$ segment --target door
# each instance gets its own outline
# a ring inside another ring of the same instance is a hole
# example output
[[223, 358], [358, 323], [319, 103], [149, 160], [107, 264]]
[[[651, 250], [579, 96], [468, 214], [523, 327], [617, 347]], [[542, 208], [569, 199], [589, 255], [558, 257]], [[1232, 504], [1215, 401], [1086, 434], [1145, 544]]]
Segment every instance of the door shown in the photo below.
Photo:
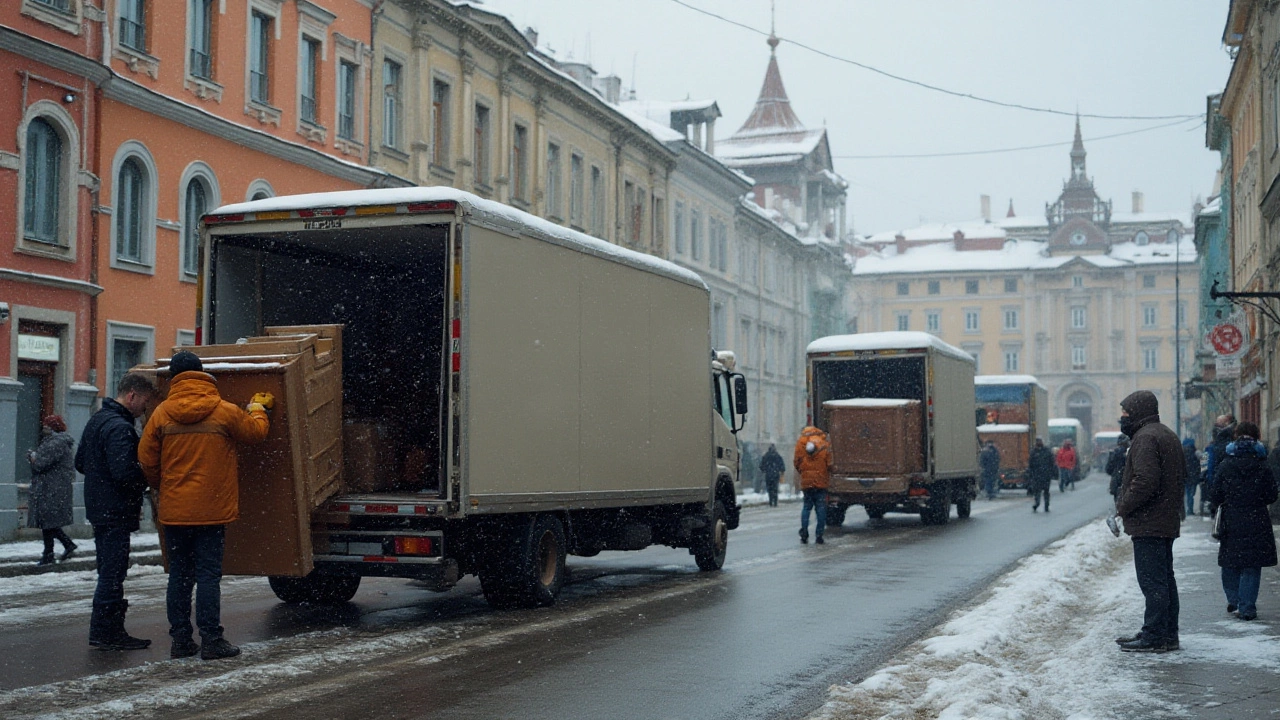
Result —
[[19, 361], [18, 381], [23, 385], [18, 394], [15, 481], [19, 483], [28, 483], [31, 479], [31, 470], [26, 451], [35, 449], [39, 442], [42, 419], [54, 412], [54, 375], [55, 363]]

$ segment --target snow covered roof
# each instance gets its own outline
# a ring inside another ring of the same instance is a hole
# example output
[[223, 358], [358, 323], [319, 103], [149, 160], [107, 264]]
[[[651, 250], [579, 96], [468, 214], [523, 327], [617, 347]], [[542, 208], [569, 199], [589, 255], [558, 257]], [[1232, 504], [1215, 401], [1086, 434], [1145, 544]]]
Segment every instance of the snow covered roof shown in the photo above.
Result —
[[[940, 242], [907, 248], [901, 253], [891, 246], [858, 258], [854, 270], [854, 275], [874, 275], [908, 273], [982, 271], [1046, 270], [1057, 269], [1077, 259], [1099, 268], [1110, 268], [1173, 263], [1177, 262], [1196, 263], [1197, 257], [1193, 240], [1189, 235], [1180, 238], [1177, 254], [1169, 243], [1151, 243], [1141, 246], [1131, 242], [1113, 244], [1108, 254], [1078, 255], [1049, 255], [1047, 243], [1028, 240], [1007, 240], [1000, 249], [958, 250], [952, 243]], [[925, 226], [934, 228], [960, 226]], [[935, 228], [934, 234], [942, 233]]]
[[977, 433], [1026, 433], [1030, 431], [1030, 426], [1027, 424], [984, 424], [977, 427]]
[[1027, 385], [1034, 384], [1044, 389], [1035, 376], [1029, 375], [1009, 374], [1007, 375], [979, 375], [975, 377], [975, 385]]
[[845, 399], [829, 400], [822, 403], [824, 407], [862, 407], [866, 408], [887, 407], [902, 407], [914, 404], [920, 404], [919, 400], [899, 399], [869, 398], [857, 398], [853, 399]]
[[618, 111], [658, 140], [664, 143], [685, 140], [685, 135], [671, 128], [668, 121], [664, 122], [646, 115], [631, 107], [635, 103], [623, 103], [612, 106]]
[[669, 125], [672, 113], [689, 112], [701, 112], [714, 111], [714, 116], [720, 116], [718, 105], [715, 100], [691, 100], [669, 101], [641, 100], [626, 100], [621, 102], [619, 106], [657, 122]]
[[1081, 421], [1075, 418], [1050, 418], [1048, 422], [1049, 427], [1082, 427]]
[[830, 353], [848, 351], [865, 351], [878, 350], [932, 348], [943, 354], [972, 363], [974, 359], [972, 355], [943, 341], [932, 334], [916, 331], [888, 331], [830, 336], [815, 340], [808, 345], [806, 352], [812, 354]]
[[734, 135], [729, 138], [716, 141], [715, 150], [717, 156], [738, 165], [793, 160], [807, 156], [819, 146], [825, 134], [825, 129], [801, 130], [782, 132], [755, 133], [744, 135]]
[[1101, 431], [1094, 434], [1094, 438], [1098, 440], [1116, 440], [1123, 434], [1118, 431]]
[[470, 193], [449, 187], [416, 187], [355, 190], [280, 196], [259, 200], [226, 205], [209, 214], [216, 215], [323, 208], [344, 208], [381, 205], [400, 205], [449, 201], [458, 203], [467, 212], [493, 224], [527, 232], [594, 255], [651, 271], [705, 289], [709, 288], [701, 277], [692, 271], [660, 258], [618, 246], [586, 234], [559, 225], [504, 204], [482, 198]]
[[867, 241], [875, 243], [895, 242], [897, 235], [901, 234], [909, 242], [952, 240], [957, 231], [963, 233], [966, 238], [1007, 238], [1007, 233], [1000, 224], [978, 220], [964, 222], [928, 224], [906, 230], [882, 232], [868, 236]]

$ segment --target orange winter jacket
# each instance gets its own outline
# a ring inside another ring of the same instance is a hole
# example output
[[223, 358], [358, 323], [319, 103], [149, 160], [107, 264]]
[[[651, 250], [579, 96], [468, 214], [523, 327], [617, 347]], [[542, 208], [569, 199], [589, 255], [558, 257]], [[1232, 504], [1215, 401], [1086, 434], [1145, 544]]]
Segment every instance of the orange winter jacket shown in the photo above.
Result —
[[220, 398], [214, 377], [202, 372], [182, 372], [174, 378], [167, 397], [152, 414], [145, 427], [138, 449], [139, 461], [150, 485], [159, 490], [158, 510], [160, 522], [165, 525], [209, 525], [226, 524], [238, 520], [238, 477], [236, 443], [252, 444], [264, 440], [269, 430], [269, 418], [260, 409], [252, 413]]
[[[796, 443], [793, 462], [800, 476], [800, 489], [827, 489], [829, 485], [830, 469], [832, 462], [831, 447], [824, 432], [814, 426], [807, 426], [802, 431]], [[811, 454], [806, 451], [806, 444], [813, 441], [816, 450]]]

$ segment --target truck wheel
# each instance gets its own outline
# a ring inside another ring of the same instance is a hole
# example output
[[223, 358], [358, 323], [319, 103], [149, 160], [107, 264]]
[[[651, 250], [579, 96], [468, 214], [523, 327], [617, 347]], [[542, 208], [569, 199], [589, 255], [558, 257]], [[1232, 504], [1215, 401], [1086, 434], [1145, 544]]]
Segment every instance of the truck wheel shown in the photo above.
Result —
[[921, 512], [922, 522], [926, 525], [942, 525], [948, 523], [950, 512], [950, 483], [943, 479], [930, 487], [930, 495], [927, 503]]
[[500, 547], [493, 553], [480, 574], [482, 589], [489, 604], [497, 608], [532, 607], [553, 605], [565, 580], [566, 538], [562, 523], [554, 515], [538, 515], [526, 530], [520, 529], [511, 537], [516, 547]]
[[707, 571], [713, 571], [721, 569], [724, 563], [727, 551], [728, 528], [723, 504], [719, 499], [713, 503], [712, 514], [707, 523], [703, 528], [696, 530], [691, 549], [700, 570]]
[[962, 519], [969, 518], [971, 513], [971, 505], [972, 499], [966, 495], [962, 498], [956, 500], [956, 511], [957, 517]]
[[349, 602], [357, 592], [362, 578], [355, 575], [335, 575], [319, 573], [314, 571], [306, 577], [294, 577], [272, 576], [268, 578], [269, 584], [273, 591], [280, 600], [289, 604], [308, 603], [334, 605]]
[[885, 508], [878, 506], [866, 506], [865, 510], [869, 518], [875, 520], [883, 518], [886, 513]]
[[827, 506], [827, 527], [841, 527], [845, 521], [848, 505], [843, 503], [835, 505]]

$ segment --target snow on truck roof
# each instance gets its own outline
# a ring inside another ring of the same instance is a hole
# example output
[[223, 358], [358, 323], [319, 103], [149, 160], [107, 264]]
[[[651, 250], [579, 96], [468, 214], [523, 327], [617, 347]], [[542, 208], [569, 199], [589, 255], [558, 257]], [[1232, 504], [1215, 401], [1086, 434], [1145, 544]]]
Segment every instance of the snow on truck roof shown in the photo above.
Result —
[[394, 206], [423, 203], [454, 202], [462, 206], [465, 212], [491, 224], [515, 231], [520, 230], [545, 240], [577, 249], [586, 253], [650, 271], [708, 290], [707, 284], [697, 273], [660, 258], [625, 248], [559, 225], [504, 204], [482, 198], [450, 187], [430, 187], [385, 188], [288, 195], [226, 205], [206, 215], [234, 215], [329, 208], [348, 208], [374, 206]]
[[874, 398], [855, 398], [849, 399], [828, 400], [822, 403], [823, 407], [832, 407], [836, 408], [851, 407], [862, 407], [866, 408], [887, 407], [904, 407], [913, 404], [920, 404], [920, 400], [900, 399]]
[[943, 341], [932, 334], [916, 331], [888, 331], [829, 336], [817, 339], [808, 345], [806, 352], [810, 354], [830, 353], [849, 351], [894, 350], [906, 350], [930, 347], [945, 355], [972, 363], [976, 362], [972, 355]]
[[1046, 389], [1038, 380], [1035, 376], [1027, 375], [1011, 375], [980, 375], [975, 377], [975, 385], [1036, 385], [1042, 389]]
[[1049, 427], [1082, 427], [1081, 421], [1075, 418], [1050, 418], [1048, 422]]
[[1027, 424], [984, 424], [977, 427], [977, 432], [982, 433], [1026, 433], [1030, 431], [1030, 426]]
[[1118, 431], [1102, 431], [1094, 434], [1094, 438], [1097, 440], [1112, 440], [1117, 439], [1123, 434]]

